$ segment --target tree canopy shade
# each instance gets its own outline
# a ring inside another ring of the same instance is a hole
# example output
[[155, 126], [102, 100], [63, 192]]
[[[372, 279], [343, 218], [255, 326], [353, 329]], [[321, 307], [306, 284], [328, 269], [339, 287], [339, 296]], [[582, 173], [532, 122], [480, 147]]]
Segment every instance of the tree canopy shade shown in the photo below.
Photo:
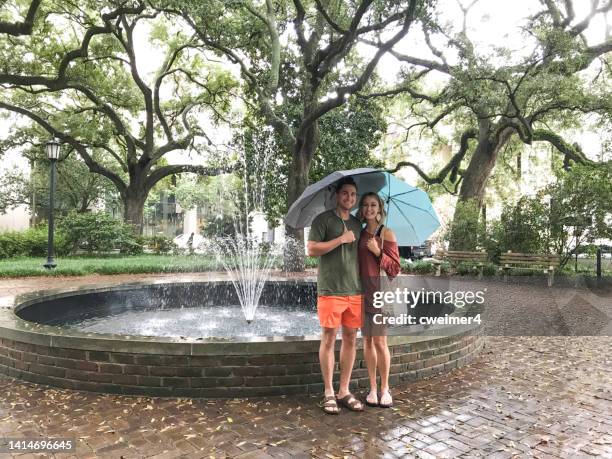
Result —
[[[258, 4], [249, 0], [229, 2], [217, 0], [167, 0], [156, 2], [184, 18], [207, 48], [214, 50], [239, 67], [242, 79], [253, 95], [252, 100], [268, 125], [277, 132], [282, 146], [291, 156], [291, 165], [288, 171], [287, 205], [291, 205], [307, 186], [313, 157], [320, 143], [320, 121], [323, 116], [345, 104], [350, 95], [371, 89], [371, 81], [381, 57], [405, 36], [416, 21], [427, 14], [427, 2], [420, 0], [364, 0], [356, 2], [342, 0], [320, 1], [281, 1], [267, 0]], [[300, 107], [297, 118], [288, 120], [283, 110], [282, 99], [294, 96], [299, 99]], [[363, 39], [376, 41], [376, 49], [370, 57], [364, 59], [356, 51], [356, 44]], [[285, 265], [290, 269], [302, 269], [303, 251], [292, 256], [296, 262], [293, 266]], [[303, 242], [303, 232], [287, 227], [287, 235]]]
[[[527, 144], [540, 141], [551, 143], [565, 158], [566, 164], [570, 161], [587, 164], [592, 162], [577, 144], [563, 138], [557, 133], [575, 123], [576, 114], [595, 113], [609, 118], [612, 111], [609, 54], [612, 49], [612, 38], [609, 30], [600, 42], [590, 43], [584, 34], [593, 20], [606, 14], [612, 9], [612, 2], [593, 0], [585, 17], [577, 17], [574, 1], [542, 0], [540, 10], [527, 19], [523, 40], [532, 47], [526, 55], [517, 55], [502, 45], [495, 46], [493, 53], [481, 48], [470, 39], [467, 26], [470, 10], [477, 2], [469, 2], [471, 6], [461, 6], [465, 18], [458, 30], [432, 19], [424, 22], [420, 34], [427, 52], [424, 56], [394, 49], [389, 52], [403, 65], [401, 82], [395, 89], [378, 94], [395, 95], [405, 92], [412, 102], [412, 114], [417, 120], [406, 130], [423, 129], [435, 130], [442, 122], [449, 122], [460, 129], [457, 135], [459, 147], [448, 163], [435, 173], [427, 173], [412, 161], [402, 161], [396, 167], [411, 166], [429, 183], [449, 183], [457, 188], [460, 202], [475, 200], [478, 206], [482, 203], [487, 183], [497, 160], [499, 151], [514, 137]], [[425, 79], [435, 73], [443, 83], [432, 90]], [[378, 42], [368, 41], [373, 46], [378, 46]]]
[[[49, 1], [42, 4], [31, 36], [24, 37], [0, 36], [0, 86], [0, 108], [25, 116], [59, 139], [80, 156], [90, 171], [108, 178], [117, 189], [125, 207], [125, 219], [141, 230], [144, 203], [148, 193], [158, 181], [170, 175], [185, 172], [213, 175], [221, 171], [214, 165], [172, 164], [162, 161], [169, 152], [185, 150], [204, 155], [208, 153], [207, 133], [198, 122], [199, 115], [204, 114], [220, 123], [229, 108], [229, 94], [235, 83], [230, 74], [206, 60], [200, 39], [173, 29], [163, 14], [147, 6], [144, 1], [126, 2], [78, 2]], [[143, 39], [164, 56], [159, 63], [150, 62], [151, 53], [147, 54], [147, 46], [141, 44]], [[156, 64], [154, 71], [146, 72], [142, 68]]]

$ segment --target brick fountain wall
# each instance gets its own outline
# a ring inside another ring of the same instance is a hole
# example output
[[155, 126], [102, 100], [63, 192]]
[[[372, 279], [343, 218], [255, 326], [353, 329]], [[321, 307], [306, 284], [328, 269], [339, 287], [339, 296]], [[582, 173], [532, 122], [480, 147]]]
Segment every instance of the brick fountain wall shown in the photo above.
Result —
[[[284, 342], [263, 342], [255, 344], [225, 343], [221, 345], [202, 343], [171, 346], [153, 342], [148, 353], [146, 342], [134, 347], [138, 352], [130, 351], [130, 343], [126, 342], [121, 346], [105, 344], [98, 340], [73, 340], [73, 347], [69, 347], [70, 340], [59, 340], [60, 345], [35, 344], [39, 339], [32, 339], [27, 342], [4, 338], [0, 342], [0, 373], [23, 380], [56, 387], [98, 392], [133, 395], [193, 397], [241, 397], [292, 394], [321, 393], [323, 388], [318, 360], [318, 341]], [[391, 353], [390, 384], [426, 378], [467, 364], [477, 355], [484, 342], [482, 335], [464, 334], [455, 336], [426, 338], [406, 337], [388, 337]], [[362, 350], [358, 349], [351, 383], [354, 388], [367, 388], [369, 384]], [[169, 346], [173, 355], [165, 352], [164, 346]], [[29, 334], [19, 333], [27, 338]]]

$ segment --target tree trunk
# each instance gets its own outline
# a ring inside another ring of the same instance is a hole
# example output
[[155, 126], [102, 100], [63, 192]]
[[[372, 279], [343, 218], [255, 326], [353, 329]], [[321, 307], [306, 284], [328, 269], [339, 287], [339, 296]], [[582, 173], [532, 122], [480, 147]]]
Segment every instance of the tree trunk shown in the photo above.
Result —
[[463, 241], [461, 235], [469, 234], [475, 237], [476, 231], [470, 231], [468, 227], [478, 229], [478, 221], [462, 221], [469, 217], [478, 219], [485, 195], [486, 186], [496, 163], [498, 153], [512, 135], [512, 130], [505, 130], [496, 139], [491, 133], [490, 128], [481, 126], [477, 146], [464, 174], [457, 205], [455, 209], [451, 231], [450, 250], [474, 250], [475, 240]]
[[[309, 171], [313, 155], [318, 145], [319, 138], [318, 131], [318, 127], [316, 121], [312, 128], [308, 129], [304, 137], [296, 139], [296, 145], [293, 154], [293, 158], [292, 165], [289, 171], [288, 180], [287, 209], [296, 201], [308, 185], [309, 177]], [[284, 270], [291, 272], [300, 272], [305, 270], [305, 256], [304, 233], [304, 229], [295, 229], [285, 225], [286, 243], [284, 253]]]
[[143, 192], [135, 192], [129, 189], [123, 198], [124, 206], [124, 222], [130, 224], [133, 226], [135, 234], [142, 234], [143, 230], [144, 210], [144, 206], [147, 195]]

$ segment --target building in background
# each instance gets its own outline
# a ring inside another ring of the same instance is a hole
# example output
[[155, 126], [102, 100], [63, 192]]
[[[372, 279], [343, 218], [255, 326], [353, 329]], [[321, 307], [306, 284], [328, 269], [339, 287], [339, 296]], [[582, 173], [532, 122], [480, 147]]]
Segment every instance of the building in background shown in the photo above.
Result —
[[[0, 213], [0, 231], [17, 231], [29, 228], [31, 224], [31, 218], [30, 207], [26, 205], [21, 205], [15, 208], [7, 210], [4, 214]], [[19, 152], [13, 151], [8, 151], [4, 153], [0, 162], [0, 175], [1, 175], [12, 169], [17, 168], [25, 173], [30, 173], [30, 168], [27, 159], [23, 158]]]

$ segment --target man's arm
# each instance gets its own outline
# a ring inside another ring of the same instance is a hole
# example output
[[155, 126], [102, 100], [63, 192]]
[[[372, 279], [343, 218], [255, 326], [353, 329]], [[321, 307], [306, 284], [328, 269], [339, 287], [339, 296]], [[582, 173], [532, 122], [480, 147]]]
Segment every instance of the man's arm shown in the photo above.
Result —
[[307, 246], [307, 252], [309, 256], [318, 257], [324, 255], [329, 252], [333, 250], [337, 247], [345, 243], [350, 243], [356, 240], [353, 231], [345, 231], [342, 235], [329, 241], [322, 242], [308, 241]]

